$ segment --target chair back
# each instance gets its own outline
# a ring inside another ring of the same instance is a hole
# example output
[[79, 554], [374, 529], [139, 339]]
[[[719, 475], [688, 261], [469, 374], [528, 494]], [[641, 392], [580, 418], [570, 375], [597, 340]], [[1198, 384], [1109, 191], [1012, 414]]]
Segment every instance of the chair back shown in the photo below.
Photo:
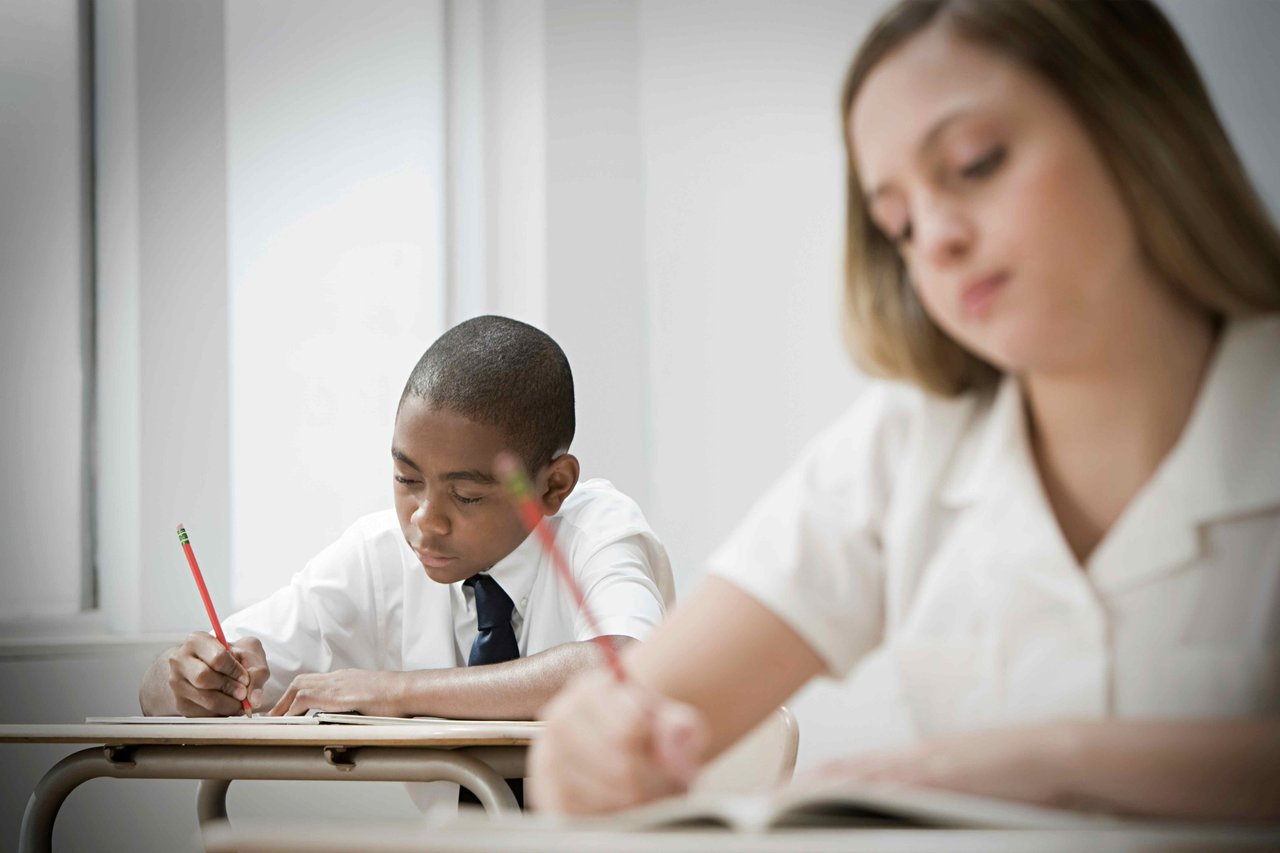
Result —
[[692, 786], [692, 791], [721, 794], [759, 792], [789, 782], [795, 767], [798, 747], [798, 725], [794, 714], [785, 706], [780, 706], [755, 728], [704, 768]]

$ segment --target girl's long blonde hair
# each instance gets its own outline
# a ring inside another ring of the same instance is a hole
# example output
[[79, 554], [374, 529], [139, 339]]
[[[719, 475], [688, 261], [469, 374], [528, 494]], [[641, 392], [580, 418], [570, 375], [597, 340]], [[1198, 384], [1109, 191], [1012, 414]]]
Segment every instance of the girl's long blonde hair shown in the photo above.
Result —
[[[1016, 61], [1048, 82], [1069, 105], [1092, 138], [1119, 189], [1150, 267], [1190, 302], [1218, 318], [1280, 310], [1280, 236], [1249, 179], [1215, 111], [1197, 69], [1172, 26], [1151, 0], [1021, 0], [902, 0], [881, 17], [855, 55], [843, 86], [841, 116], [845, 124], [866, 76], [890, 53], [926, 28], [942, 25], [958, 36]], [[1000, 372], [947, 337], [925, 313], [912, 288], [897, 250], [869, 219], [849, 134], [844, 132], [848, 168], [845, 305], [846, 340], [858, 364], [873, 373], [911, 380], [936, 393], [950, 395], [993, 387]]]

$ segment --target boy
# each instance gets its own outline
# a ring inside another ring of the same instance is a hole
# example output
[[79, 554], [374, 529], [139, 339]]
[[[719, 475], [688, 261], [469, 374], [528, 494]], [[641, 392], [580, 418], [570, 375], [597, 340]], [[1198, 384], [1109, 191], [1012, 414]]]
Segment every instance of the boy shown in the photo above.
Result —
[[635, 504], [602, 479], [578, 483], [579, 461], [567, 452], [575, 429], [572, 375], [563, 351], [546, 333], [505, 317], [485, 316], [466, 321], [442, 335], [419, 360], [405, 386], [395, 420], [393, 443], [395, 509], [364, 517], [314, 559], [282, 590], [225, 620], [230, 653], [207, 632], [196, 632], [153, 662], [144, 679], [139, 699], [144, 714], [239, 715], [242, 698], [276, 716], [314, 709], [397, 716], [427, 715], [479, 719], [531, 719], [571, 675], [600, 664], [588, 630], [535, 538], [527, 535], [492, 471], [493, 459], [506, 448], [520, 455], [531, 474], [538, 500], [603, 631], [618, 648], [640, 639], [660, 621], [674, 594], [668, 558]]

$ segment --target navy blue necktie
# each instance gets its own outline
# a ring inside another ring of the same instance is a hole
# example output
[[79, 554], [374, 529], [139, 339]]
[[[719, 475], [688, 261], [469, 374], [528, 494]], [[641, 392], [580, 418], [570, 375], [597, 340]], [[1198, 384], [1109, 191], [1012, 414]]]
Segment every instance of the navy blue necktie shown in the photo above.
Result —
[[511, 620], [514, 604], [496, 581], [487, 574], [478, 574], [463, 582], [474, 591], [478, 632], [471, 649], [468, 661], [469, 666], [498, 663], [519, 658], [519, 650]]
[[[473, 666], [498, 663], [519, 658], [519, 650], [511, 620], [514, 604], [510, 598], [496, 581], [487, 574], [481, 573], [465, 580], [464, 585], [472, 589], [475, 599], [478, 631], [470, 652], [468, 665]], [[523, 779], [506, 779], [519, 805], [523, 809]], [[459, 804], [479, 804], [479, 800], [466, 788], [460, 788]]]

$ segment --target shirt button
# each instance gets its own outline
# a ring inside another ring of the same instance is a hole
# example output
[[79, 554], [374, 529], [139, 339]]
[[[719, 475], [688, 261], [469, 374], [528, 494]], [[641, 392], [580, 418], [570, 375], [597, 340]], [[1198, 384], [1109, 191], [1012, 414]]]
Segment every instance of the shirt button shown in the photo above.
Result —
[[522, 608], [526, 607], [527, 603], [527, 598], [523, 598], [520, 600], [520, 604], [521, 608]]

